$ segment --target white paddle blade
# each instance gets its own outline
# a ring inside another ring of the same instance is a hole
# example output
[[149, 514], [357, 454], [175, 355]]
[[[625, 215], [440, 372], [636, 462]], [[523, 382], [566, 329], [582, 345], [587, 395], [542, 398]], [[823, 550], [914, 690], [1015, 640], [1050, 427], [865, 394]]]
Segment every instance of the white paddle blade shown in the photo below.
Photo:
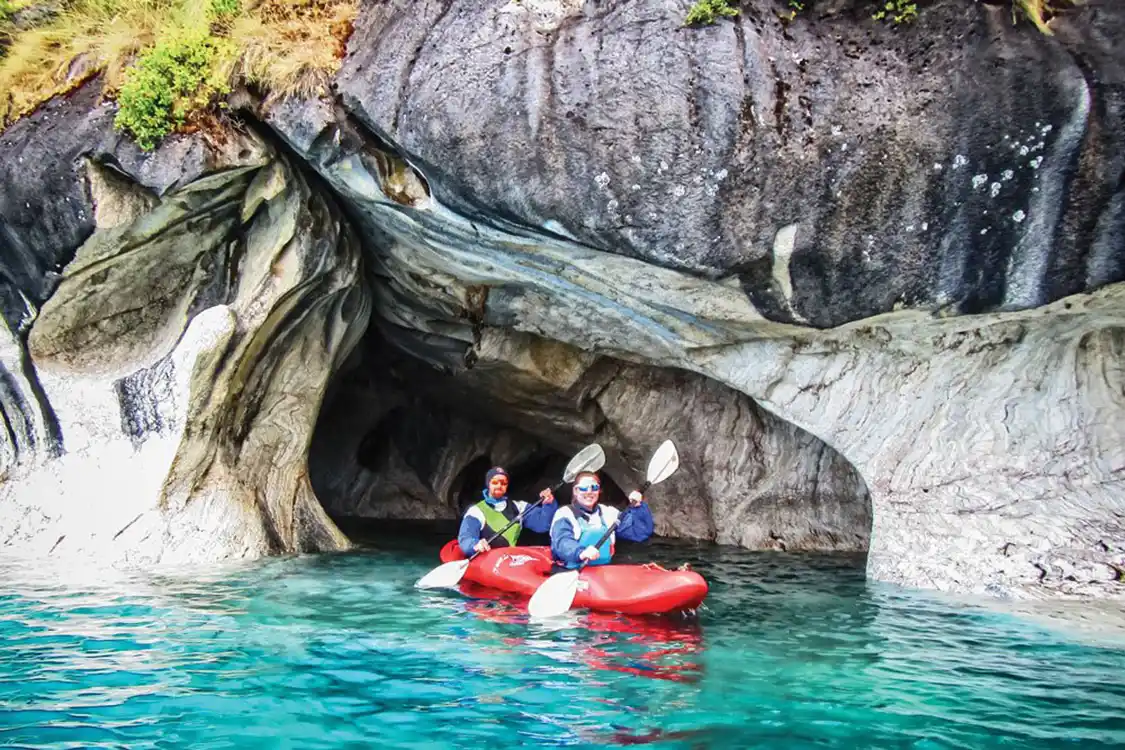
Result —
[[568, 483], [572, 482], [579, 473], [585, 471], [599, 471], [605, 463], [605, 452], [599, 444], [595, 443], [587, 446], [572, 458], [564, 470], [563, 480]]
[[546, 618], [561, 615], [570, 609], [577, 591], [577, 586], [579, 578], [579, 571], [575, 570], [556, 574], [547, 579], [536, 591], [529, 602], [528, 608], [531, 618]]
[[432, 570], [416, 582], [415, 587], [420, 589], [445, 588], [456, 586], [461, 580], [469, 565], [470, 560], [458, 560], [445, 563]]
[[677, 450], [671, 440], [666, 440], [655, 452], [649, 463], [646, 478], [650, 485], [662, 482], [677, 470], [679, 465], [679, 458]]

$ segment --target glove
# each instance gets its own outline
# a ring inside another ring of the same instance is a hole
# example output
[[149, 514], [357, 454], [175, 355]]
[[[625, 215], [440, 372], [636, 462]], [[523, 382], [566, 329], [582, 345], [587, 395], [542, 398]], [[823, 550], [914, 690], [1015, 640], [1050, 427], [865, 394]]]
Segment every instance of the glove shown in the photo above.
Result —
[[635, 490], [629, 494], [629, 498], [630, 506], [634, 507], [638, 507], [643, 501], [643, 495], [639, 491]]

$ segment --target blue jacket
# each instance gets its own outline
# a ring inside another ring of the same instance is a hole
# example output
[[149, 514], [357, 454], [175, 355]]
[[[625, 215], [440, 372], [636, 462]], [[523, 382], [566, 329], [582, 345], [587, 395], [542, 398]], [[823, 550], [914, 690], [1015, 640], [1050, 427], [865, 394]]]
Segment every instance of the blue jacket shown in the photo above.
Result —
[[[484, 526], [484, 518], [474, 504], [464, 515], [458, 533], [458, 543], [463, 553], [467, 556], [471, 556], [477, 543], [482, 537], [482, 530]], [[558, 502], [542, 504], [528, 512], [521, 520], [520, 527], [539, 533], [545, 533], [550, 529], [553, 518], [558, 507]], [[523, 513], [529, 503], [522, 501], [510, 501], [514, 502], [518, 513]], [[498, 510], [502, 511], [504, 506], [499, 502], [491, 505]], [[504, 544], [500, 538], [496, 543]], [[510, 502], [506, 497], [503, 502]]]
[[[557, 512], [550, 528], [551, 548], [553, 558], [564, 563], [578, 563], [580, 554], [583, 548], [579, 545], [574, 523], [576, 516], [580, 515], [588, 519], [592, 514], [585, 511], [574, 503]], [[643, 542], [653, 534], [654, 523], [650, 508], [644, 501], [638, 507], [629, 506], [622, 512], [610, 506], [596, 506], [594, 513], [601, 512], [603, 522], [607, 527], [620, 515], [620, 523], [616, 528], [614, 536], [632, 542]]]

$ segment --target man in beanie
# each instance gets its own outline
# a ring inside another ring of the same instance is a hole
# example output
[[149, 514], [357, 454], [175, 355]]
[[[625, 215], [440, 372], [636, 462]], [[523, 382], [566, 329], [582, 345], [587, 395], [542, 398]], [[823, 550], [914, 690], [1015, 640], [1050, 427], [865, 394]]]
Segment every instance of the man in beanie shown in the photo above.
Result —
[[528, 503], [521, 501], [510, 501], [507, 497], [509, 478], [505, 469], [496, 466], [487, 472], [482, 500], [469, 508], [466, 512], [459, 529], [458, 544], [467, 557], [478, 551], [485, 552], [493, 547], [515, 546], [523, 526], [539, 533], [545, 533], [549, 530], [557, 506], [549, 489], [541, 492], [542, 503], [529, 511], [490, 545], [487, 539], [498, 533], [527, 509]]

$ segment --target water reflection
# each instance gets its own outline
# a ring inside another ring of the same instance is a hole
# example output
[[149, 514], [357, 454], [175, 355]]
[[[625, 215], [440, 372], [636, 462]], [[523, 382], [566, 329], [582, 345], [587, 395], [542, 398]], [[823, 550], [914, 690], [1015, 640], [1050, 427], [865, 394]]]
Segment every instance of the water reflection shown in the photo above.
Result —
[[[703, 631], [698, 620], [669, 616], [630, 617], [602, 612], [573, 611], [550, 622], [530, 622], [522, 603], [502, 593], [470, 583], [462, 585], [462, 592], [471, 597], [460, 605], [465, 611], [486, 622], [518, 626], [527, 631], [528, 636], [510, 636], [503, 639], [504, 646], [517, 649], [533, 645], [548, 646], [556, 660], [585, 668], [613, 671], [642, 677], [688, 683], [701, 680], [703, 666], [697, 657], [704, 650]], [[583, 637], [550, 641], [536, 640], [534, 636], [560, 632], [580, 632]], [[565, 650], [558, 648], [559, 642], [568, 646]]]

